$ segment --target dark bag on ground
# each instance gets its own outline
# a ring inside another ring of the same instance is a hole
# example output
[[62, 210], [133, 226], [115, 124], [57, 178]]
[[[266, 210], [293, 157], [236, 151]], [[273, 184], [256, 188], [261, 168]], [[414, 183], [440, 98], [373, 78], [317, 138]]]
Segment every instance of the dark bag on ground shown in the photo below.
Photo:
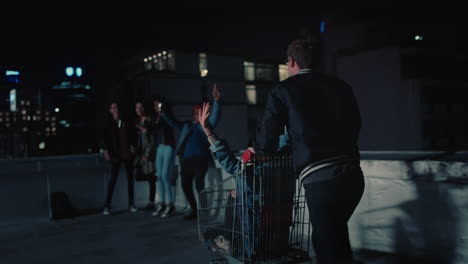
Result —
[[71, 204], [67, 195], [65, 192], [53, 192], [51, 195], [51, 199], [52, 219], [56, 220], [66, 218], [74, 218], [75, 216], [75, 209]]

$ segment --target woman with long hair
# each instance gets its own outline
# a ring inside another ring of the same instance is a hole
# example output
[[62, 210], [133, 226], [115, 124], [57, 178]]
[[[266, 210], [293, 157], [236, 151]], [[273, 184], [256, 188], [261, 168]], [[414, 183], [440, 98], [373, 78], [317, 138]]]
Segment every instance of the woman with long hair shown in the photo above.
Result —
[[155, 161], [156, 167], [156, 174], [159, 182], [157, 190], [158, 200], [159, 203], [153, 215], [165, 218], [171, 215], [175, 211], [172, 182], [171, 183], [174, 166], [175, 152], [175, 141], [172, 129], [167, 123], [162, 120], [161, 115], [161, 111], [163, 107], [167, 113], [170, 110], [166, 102], [163, 102], [162, 98], [156, 97], [153, 101], [154, 111], [155, 109], [154, 130], [154, 135], [156, 150], [156, 157]]
[[154, 158], [154, 146], [152, 136], [152, 121], [150, 117], [145, 114], [143, 103], [141, 101], [137, 101], [135, 105], [135, 111], [137, 117], [135, 121], [135, 125], [137, 134], [136, 155], [134, 161], [135, 170], [136, 174], [136, 178], [142, 177], [142, 179], [147, 180], [149, 184], [149, 202], [145, 209], [155, 209], [156, 178], [154, 174], [154, 166], [152, 162]]

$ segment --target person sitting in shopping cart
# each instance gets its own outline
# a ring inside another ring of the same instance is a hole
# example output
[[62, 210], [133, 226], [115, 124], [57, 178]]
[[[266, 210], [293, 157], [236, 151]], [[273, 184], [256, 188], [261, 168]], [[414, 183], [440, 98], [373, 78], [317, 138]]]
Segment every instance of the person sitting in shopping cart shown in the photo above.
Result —
[[[269, 258], [279, 255], [284, 255], [284, 250], [287, 250], [289, 225], [291, 225], [292, 207], [292, 201], [295, 185], [287, 173], [280, 175], [274, 173], [267, 175], [262, 174], [268, 166], [272, 166], [271, 162], [260, 162], [246, 170], [242, 170], [242, 164], [252, 160], [254, 154], [247, 150], [239, 161], [226, 141], [218, 137], [214, 132], [208, 121], [210, 114], [210, 103], [204, 103], [199, 114], [199, 121], [209, 141], [212, 154], [226, 172], [236, 176], [236, 188], [230, 192], [226, 206], [226, 216], [237, 215], [231, 210], [238, 210], [238, 214], [243, 216], [235, 220], [226, 218], [226, 223], [218, 230], [230, 230], [236, 226], [243, 225], [242, 233], [244, 250], [245, 256], [250, 258], [254, 256], [262, 258]], [[204, 233], [204, 239], [220, 246], [216, 241], [221, 237], [223, 248], [231, 254], [236, 255], [236, 248], [227, 247], [224, 245], [232, 245], [236, 238], [232, 234], [211, 230]], [[282, 195], [278, 195], [275, 188], [259, 192], [260, 187], [256, 189], [252, 186], [260, 186], [258, 181], [260, 176], [267, 176], [263, 180], [263, 185], [269, 186], [275, 181], [282, 184]], [[288, 134], [279, 136], [279, 143], [278, 154], [290, 154]], [[261, 239], [262, 235], [257, 234], [262, 229], [264, 233], [271, 232], [276, 234], [267, 236], [272, 240], [274, 235], [278, 245], [269, 245], [268, 249], [263, 243], [267, 241]], [[286, 227], [279, 229], [284, 232], [273, 232], [273, 228], [279, 226]], [[245, 208], [240, 203], [241, 201], [245, 202]], [[260, 210], [259, 204], [263, 204]], [[283, 238], [281, 243], [279, 237]], [[282, 216], [277, 216], [281, 212]]]

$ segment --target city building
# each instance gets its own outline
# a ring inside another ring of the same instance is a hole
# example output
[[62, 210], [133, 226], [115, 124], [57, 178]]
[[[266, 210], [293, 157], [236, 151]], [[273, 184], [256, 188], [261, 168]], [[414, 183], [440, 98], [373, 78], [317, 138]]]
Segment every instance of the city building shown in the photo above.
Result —
[[34, 95], [27, 95], [20, 83], [20, 71], [7, 69], [2, 69], [0, 77], [0, 97], [1, 101], [0, 110], [0, 158], [10, 157], [11, 158], [46, 155], [46, 147], [57, 134], [56, 127], [56, 114], [39, 109], [32, 99]]
[[468, 88], [467, 55], [457, 50], [444, 40], [451, 35], [450, 28], [443, 34], [425, 31], [423, 27], [411, 27], [411, 30], [382, 23], [349, 23], [329, 21], [322, 36], [324, 65], [327, 72], [337, 76], [350, 84], [353, 88], [360, 107], [363, 124], [359, 143], [362, 150], [453, 150], [468, 149], [468, 105], [464, 95]]
[[58, 133], [55, 142], [50, 146], [49, 153], [60, 154], [81, 154], [94, 152], [98, 151], [95, 120], [96, 113], [93, 90], [86, 80], [86, 75], [81, 67], [65, 67], [65, 75], [62, 81], [58, 84], [54, 85], [47, 90], [44, 100], [44, 108], [49, 112], [53, 113], [57, 118], [57, 123], [56, 125]]
[[289, 76], [285, 65], [236, 56], [213, 54], [206, 52], [184, 51], [168, 49], [161, 49], [156, 51], [139, 54], [125, 64], [126, 72], [126, 80], [123, 86], [123, 91], [119, 96], [128, 99], [127, 109], [133, 114], [132, 104], [136, 99], [145, 100], [149, 108], [151, 98], [157, 95], [163, 96], [171, 103], [175, 117], [180, 120], [191, 120], [192, 106], [206, 100], [211, 100], [211, 91], [215, 82], [222, 93], [222, 119], [217, 128], [217, 132], [229, 141], [233, 149], [239, 150], [247, 147], [248, 143], [253, 139], [257, 122], [264, 106], [267, 93], [279, 80]]

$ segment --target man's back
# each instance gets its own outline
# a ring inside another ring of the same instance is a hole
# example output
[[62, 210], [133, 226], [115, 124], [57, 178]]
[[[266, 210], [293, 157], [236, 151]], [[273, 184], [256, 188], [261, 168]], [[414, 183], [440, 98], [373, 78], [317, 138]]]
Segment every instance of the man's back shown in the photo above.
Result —
[[[273, 138], [277, 140], [278, 126], [287, 125], [293, 148], [293, 157], [296, 169], [299, 171], [311, 163], [343, 155], [352, 156], [358, 155], [357, 143], [361, 122], [358, 107], [351, 87], [341, 80], [318, 73], [312, 72], [310, 73], [298, 74], [285, 80], [273, 89], [268, 100], [262, 127], [257, 136], [257, 143], [261, 150], [270, 152], [269, 144]], [[271, 126], [272, 122], [277, 124]]]

